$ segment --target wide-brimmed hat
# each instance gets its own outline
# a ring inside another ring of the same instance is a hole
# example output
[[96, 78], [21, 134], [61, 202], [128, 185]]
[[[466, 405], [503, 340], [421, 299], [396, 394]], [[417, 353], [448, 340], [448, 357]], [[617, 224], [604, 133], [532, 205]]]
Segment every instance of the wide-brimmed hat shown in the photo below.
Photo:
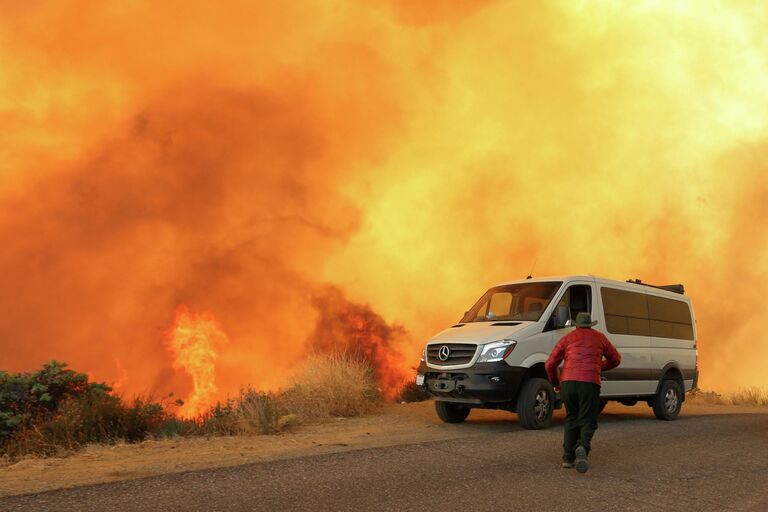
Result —
[[573, 324], [574, 326], [584, 328], [592, 327], [598, 323], [597, 321], [592, 321], [590, 313], [585, 312], [578, 313], [575, 321]]

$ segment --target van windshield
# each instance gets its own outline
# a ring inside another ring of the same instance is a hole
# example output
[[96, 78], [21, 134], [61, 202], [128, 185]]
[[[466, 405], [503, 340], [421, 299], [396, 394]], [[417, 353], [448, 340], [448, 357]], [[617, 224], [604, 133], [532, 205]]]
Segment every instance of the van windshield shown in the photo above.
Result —
[[494, 287], [488, 290], [468, 312], [462, 318], [461, 323], [476, 322], [507, 321], [538, 321], [563, 282], [536, 282], [505, 285]]

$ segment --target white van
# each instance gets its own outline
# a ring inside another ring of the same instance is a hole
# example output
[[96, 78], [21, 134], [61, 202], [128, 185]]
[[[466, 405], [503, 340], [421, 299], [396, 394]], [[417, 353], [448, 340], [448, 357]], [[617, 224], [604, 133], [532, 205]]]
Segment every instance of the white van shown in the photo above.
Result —
[[570, 325], [579, 312], [589, 312], [598, 323], [594, 328], [603, 332], [620, 352], [623, 360], [617, 368], [602, 373], [602, 405], [613, 399], [629, 406], [645, 400], [659, 419], [672, 420], [679, 414], [686, 392], [696, 387], [698, 376], [695, 319], [690, 299], [685, 296], [683, 285], [651, 286], [638, 280], [623, 282], [588, 276], [566, 276], [513, 281], [491, 287], [463, 317], [461, 321], [432, 337], [425, 346], [415, 382], [435, 397], [437, 414], [445, 422], [456, 423], [464, 421], [472, 408], [494, 408], [516, 412], [524, 428], [537, 429], [548, 427], [555, 404], [555, 394], [543, 366], [556, 342], [573, 329]]

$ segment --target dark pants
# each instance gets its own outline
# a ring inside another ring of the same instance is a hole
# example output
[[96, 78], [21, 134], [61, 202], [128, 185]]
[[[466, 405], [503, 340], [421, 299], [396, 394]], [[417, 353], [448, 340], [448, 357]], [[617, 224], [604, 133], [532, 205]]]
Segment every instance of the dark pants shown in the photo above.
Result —
[[588, 455], [591, 449], [591, 440], [598, 427], [597, 421], [600, 411], [600, 386], [590, 382], [566, 381], [561, 384], [561, 394], [566, 410], [566, 416], [564, 430], [563, 461], [574, 461], [576, 448], [580, 446], [584, 447]]

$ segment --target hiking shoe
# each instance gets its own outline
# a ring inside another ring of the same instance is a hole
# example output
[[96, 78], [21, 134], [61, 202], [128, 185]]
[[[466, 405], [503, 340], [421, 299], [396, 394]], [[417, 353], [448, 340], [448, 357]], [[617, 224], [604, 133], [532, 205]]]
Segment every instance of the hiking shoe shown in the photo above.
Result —
[[576, 468], [579, 473], [583, 473], [587, 472], [588, 468], [587, 454], [585, 448], [580, 446], [576, 448], [575, 452], [576, 458]]
[[561, 468], [566, 469], [573, 469], [574, 467], [574, 462], [570, 461], [563, 461], [561, 467]]

